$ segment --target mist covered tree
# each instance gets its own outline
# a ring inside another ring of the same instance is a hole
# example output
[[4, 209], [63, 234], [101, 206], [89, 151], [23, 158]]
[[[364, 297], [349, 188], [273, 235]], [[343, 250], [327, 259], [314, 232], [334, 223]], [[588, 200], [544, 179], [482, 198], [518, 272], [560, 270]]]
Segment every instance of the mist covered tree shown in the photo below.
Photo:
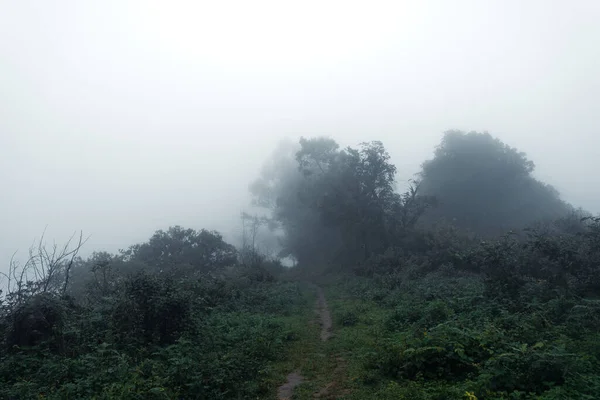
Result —
[[546, 219], [554, 219], [565, 215], [570, 211], [570, 207], [560, 199], [558, 191], [551, 186], [536, 180], [532, 175], [535, 165], [525, 154], [493, 137], [488, 133], [452, 131], [446, 132], [432, 159], [422, 163], [421, 180], [421, 189], [423, 194], [435, 196], [439, 201], [438, 207], [427, 212], [427, 220], [432, 221], [442, 217], [449, 219], [456, 225], [484, 235], [495, 235], [511, 229], [521, 228], [535, 221]]
[[284, 253], [292, 255], [302, 263], [338, 262], [343, 263], [362, 261], [392, 245], [401, 231], [407, 229], [415, 223], [427, 204], [418, 194], [416, 185], [411, 195], [400, 195], [394, 191], [396, 168], [390, 161], [390, 157], [381, 142], [361, 143], [358, 148], [340, 149], [338, 144], [332, 139], [320, 137], [308, 139], [301, 138], [294, 154], [289, 146], [285, 157], [277, 152], [277, 160], [251, 188], [257, 204], [270, 208], [274, 219], [280, 223], [284, 233], [282, 241]]
[[186, 229], [179, 226], [172, 226], [167, 231], [157, 230], [147, 242], [132, 246], [123, 252], [124, 260], [130, 262], [134, 261], [142, 263], [159, 271], [167, 271], [173, 267], [186, 265], [197, 271], [209, 271], [216, 268], [234, 265], [237, 261], [237, 253], [235, 247], [225, 242], [218, 232], [203, 229], [199, 231], [192, 229]]
[[301, 263], [315, 263], [329, 258], [335, 248], [339, 246], [338, 234], [334, 228], [323, 226], [319, 215], [316, 210], [308, 206], [304, 198], [309, 190], [308, 183], [299, 169], [295, 156], [299, 148], [299, 144], [288, 141], [284, 141], [279, 144], [262, 169], [260, 178], [253, 182], [250, 187], [254, 205], [264, 208], [269, 212], [272, 222], [277, 226], [271, 225], [274, 231], [279, 231], [280, 257], [292, 257]]
[[362, 143], [358, 149], [348, 148], [338, 152], [336, 143], [329, 139], [300, 139], [301, 149], [297, 154], [297, 160], [301, 171], [309, 182], [316, 189], [304, 198], [312, 208], [316, 208], [324, 223], [328, 225], [337, 227], [344, 245], [344, 254], [353, 259], [368, 258], [372, 253], [386, 248], [389, 244], [389, 219], [394, 203], [394, 180], [396, 169], [389, 161], [390, 157], [381, 142]]

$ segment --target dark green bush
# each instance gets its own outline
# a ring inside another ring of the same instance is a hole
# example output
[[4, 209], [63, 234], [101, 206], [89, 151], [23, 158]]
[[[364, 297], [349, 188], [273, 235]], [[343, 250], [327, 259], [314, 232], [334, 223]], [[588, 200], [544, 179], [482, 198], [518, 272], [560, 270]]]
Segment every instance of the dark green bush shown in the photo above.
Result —
[[169, 279], [163, 279], [157, 276], [144, 273], [140, 273], [128, 278], [124, 283], [123, 291], [114, 305], [112, 317], [113, 329], [119, 343], [123, 344], [133, 342], [143, 345], [158, 344], [172, 344], [192, 325], [191, 314], [191, 298], [190, 294], [183, 285], [177, 285]]
[[346, 310], [340, 317], [340, 325], [345, 326], [352, 326], [356, 325], [359, 321], [359, 317], [357, 312], [353, 310]]
[[449, 326], [440, 326], [430, 331], [424, 328], [418, 337], [404, 337], [401, 342], [391, 342], [379, 356], [379, 368], [384, 375], [401, 379], [416, 379], [416, 378], [452, 380], [464, 379], [474, 374], [478, 368], [476, 364], [486, 359], [487, 351], [481, 347], [474, 333]]

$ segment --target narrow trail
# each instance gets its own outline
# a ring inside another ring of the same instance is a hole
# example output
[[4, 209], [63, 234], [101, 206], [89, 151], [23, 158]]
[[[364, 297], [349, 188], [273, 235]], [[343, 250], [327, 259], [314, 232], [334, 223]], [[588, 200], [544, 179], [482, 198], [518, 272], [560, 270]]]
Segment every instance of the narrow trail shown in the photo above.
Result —
[[331, 314], [328, 307], [324, 292], [322, 288], [318, 287], [318, 309], [320, 318], [321, 330], [320, 336], [322, 341], [326, 341], [332, 337], [332, 321]]
[[[347, 392], [341, 389], [341, 383], [346, 373], [346, 363], [343, 357], [335, 356], [334, 361], [335, 367], [329, 376], [329, 381], [319, 390], [313, 394], [313, 398], [318, 399], [335, 399], [339, 395], [348, 394]], [[324, 292], [319, 286], [318, 291], [318, 308], [321, 326], [321, 331], [320, 335], [321, 341], [326, 341], [333, 337], [332, 327], [333, 327], [331, 315]]]
[[292, 372], [287, 376], [287, 380], [285, 384], [284, 384], [278, 388], [278, 395], [277, 400], [287, 400], [292, 399], [293, 392], [294, 388], [303, 382], [304, 378], [297, 372]]
[[[316, 310], [319, 316], [319, 323], [321, 327], [320, 336], [321, 341], [325, 342], [333, 336], [332, 329], [333, 325], [330, 311], [328, 307], [324, 291], [321, 287], [317, 287], [317, 301]], [[305, 378], [301, 375], [300, 371], [294, 371], [287, 376], [287, 381], [278, 388], [277, 400], [288, 400], [292, 399], [294, 389], [305, 381]], [[318, 392], [314, 394], [313, 398], [321, 398], [326, 397], [330, 390], [333, 384], [329, 384]]]

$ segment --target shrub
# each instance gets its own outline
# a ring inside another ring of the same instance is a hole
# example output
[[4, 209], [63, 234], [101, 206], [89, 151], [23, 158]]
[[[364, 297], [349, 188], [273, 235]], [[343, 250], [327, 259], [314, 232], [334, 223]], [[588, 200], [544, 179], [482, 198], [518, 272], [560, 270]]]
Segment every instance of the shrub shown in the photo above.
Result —
[[464, 379], [477, 371], [476, 363], [481, 362], [487, 355], [485, 350], [480, 347], [476, 337], [470, 332], [447, 326], [440, 326], [430, 331], [423, 329], [419, 337], [406, 338], [400, 343], [390, 343], [379, 355], [379, 367], [384, 375], [395, 378], [414, 379], [421, 377], [428, 379], [436, 379], [451, 380]]
[[114, 306], [112, 318], [113, 327], [121, 343], [140, 342], [146, 345], [158, 343], [163, 344], [173, 343], [191, 326], [191, 300], [189, 292], [182, 286], [176, 286], [172, 280], [164, 280], [155, 275], [151, 275], [144, 273], [138, 273], [125, 281], [123, 292]]

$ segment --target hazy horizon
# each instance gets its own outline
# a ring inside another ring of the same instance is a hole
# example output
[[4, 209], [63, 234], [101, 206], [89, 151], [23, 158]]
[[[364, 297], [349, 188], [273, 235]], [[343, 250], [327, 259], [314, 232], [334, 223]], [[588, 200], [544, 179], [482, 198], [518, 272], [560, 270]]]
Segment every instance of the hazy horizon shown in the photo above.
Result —
[[415, 174], [448, 129], [485, 131], [525, 153], [536, 163], [536, 177], [558, 188], [564, 200], [595, 213], [600, 212], [599, 139], [600, 89], [600, 24], [600, 3], [591, 0], [570, 2], [514, 1], [343, 2], [339, 1], [288, 3], [274, 1], [205, 3], [144, 1], [56, 2], [0, 0], [0, 115], [1, 208], [0, 257], [6, 267], [14, 250], [25, 256], [28, 246], [48, 226], [48, 238], [62, 244], [75, 230], [91, 236], [84, 253], [99, 250], [115, 251], [146, 239], [156, 230], [174, 225], [218, 230], [230, 241], [235, 237], [240, 213], [249, 206], [248, 186], [281, 139], [327, 135], [344, 146], [381, 139], [398, 169], [398, 182], [404, 182]]

